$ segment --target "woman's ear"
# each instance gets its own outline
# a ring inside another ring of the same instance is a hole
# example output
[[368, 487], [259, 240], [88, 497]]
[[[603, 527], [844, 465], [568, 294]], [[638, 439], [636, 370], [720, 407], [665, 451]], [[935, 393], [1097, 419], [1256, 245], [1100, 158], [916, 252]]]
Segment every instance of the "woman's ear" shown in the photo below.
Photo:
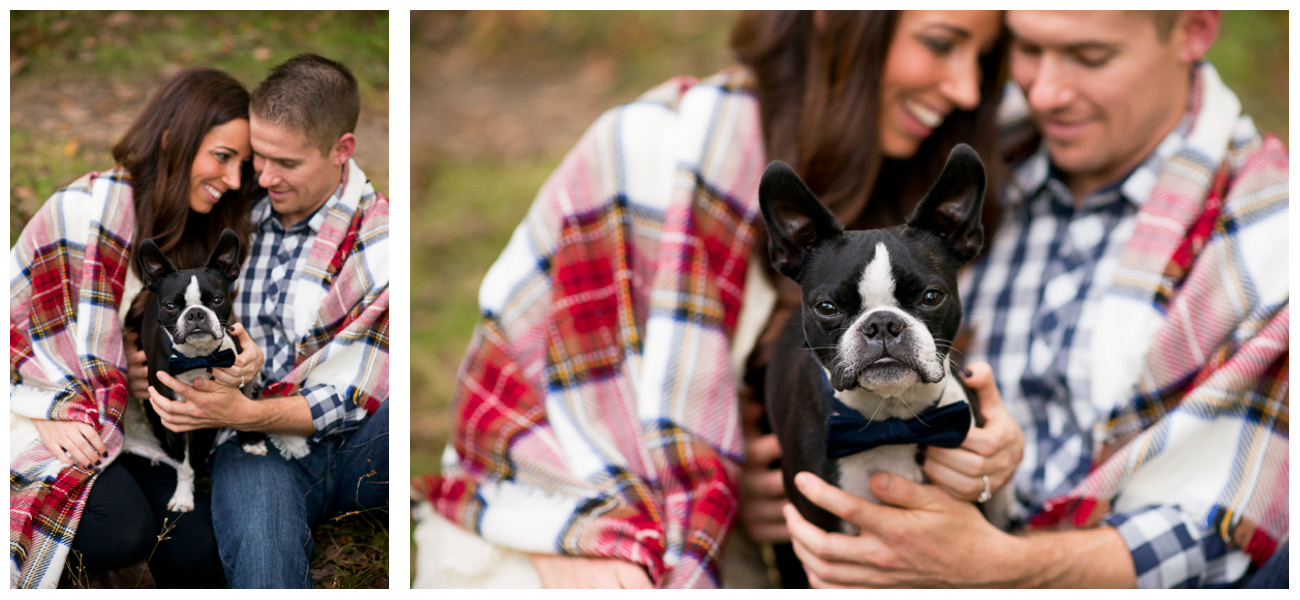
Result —
[[161, 150], [165, 151], [167, 149], [168, 141], [170, 130], [168, 129], [163, 131], [160, 142]]

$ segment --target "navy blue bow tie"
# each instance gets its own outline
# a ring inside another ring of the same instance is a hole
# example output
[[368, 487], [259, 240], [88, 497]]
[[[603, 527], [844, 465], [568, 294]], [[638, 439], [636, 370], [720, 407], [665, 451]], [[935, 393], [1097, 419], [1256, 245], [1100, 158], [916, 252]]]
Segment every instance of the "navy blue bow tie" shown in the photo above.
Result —
[[830, 416], [827, 428], [826, 443], [827, 458], [835, 459], [859, 453], [879, 446], [899, 444], [922, 444], [947, 448], [958, 448], [966, 437], [971, 425], [971, 408], [965, 400], [942, 406], [934, 406], [921, 412], [917, 418], [909, 419], [890, 418], [879, 421], [869, 422], [858, 412], [831, 396], [830, 401], [835, 413]]
[[168, 358], [168, 373], [173, 375], [200, 368], [220, 368], [229, 367], [234, 364], [236, 354], [232, 349], [218, 350], [212, 354], [193, 357], [187, 357], [174, 351]]

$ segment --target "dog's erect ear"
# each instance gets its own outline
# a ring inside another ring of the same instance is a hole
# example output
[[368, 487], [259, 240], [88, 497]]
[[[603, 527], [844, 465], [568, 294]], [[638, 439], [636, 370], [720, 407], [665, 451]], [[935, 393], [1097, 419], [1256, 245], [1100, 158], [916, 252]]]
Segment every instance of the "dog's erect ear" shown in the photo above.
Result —
[[234, 282], [238, 277], [240, 268], [239, 259], [239, 251], [240, 245], [238, 237], [233, 230], [226, 228], [222, 233], [216, 247], [206, 263], [206, 267], [218, 271], [229, 280]]
[[167, 275], [176, 271], [175, 267], [165, 256], [152, 239], [146, 239], [140, 243], [137, 250], [136, 259], [144, 287], [152, 292], [157, 292], [156, 288], [160, 280]]
[[843, 228], [829, 210], [823, 206], [790, 167], [781, 161], [774, 161], [766, 169], [760, 182], [759, 195], [760, 208], [769, 232], [769, 254], [773, 267], [779, 272], [797, 281], [807, 260], [818, 245], [843, 236]]
[[980, 218], [986, 182], [985, 171], [978, 154], [967, 144], [959, 144], [951, 152], [938, 180], [917, 207], [908, 221], [909, 227], [930, 232], [944, 241], [954, 255], [964, 263], [973, 258], [982, 247], [984, 234]]

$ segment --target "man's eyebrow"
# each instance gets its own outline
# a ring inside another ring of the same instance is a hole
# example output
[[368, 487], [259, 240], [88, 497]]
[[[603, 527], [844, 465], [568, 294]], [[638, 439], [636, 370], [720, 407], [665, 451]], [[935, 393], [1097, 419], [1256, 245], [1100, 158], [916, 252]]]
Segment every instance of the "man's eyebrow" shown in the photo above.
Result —
[[1086, 41], [1069, 44], [1062, 46], [1066, 51], [1075, 52], [1080, 52], [1094, 50], [1104, 50], [1109, 51], [1118, 47], [1120, 43], [1116, 43], [1097, 41]]

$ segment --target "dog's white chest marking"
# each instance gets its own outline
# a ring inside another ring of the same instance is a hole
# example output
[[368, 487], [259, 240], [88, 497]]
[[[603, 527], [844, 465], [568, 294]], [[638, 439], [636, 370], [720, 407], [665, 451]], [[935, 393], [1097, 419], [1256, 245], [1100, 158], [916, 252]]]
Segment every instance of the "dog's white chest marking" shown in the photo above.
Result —
[[859, 292], [863, 302], [864, 313], [879, 307], [897, 307], [898, 303], [895, 294], [895, 283], [892, 273], [892, 266], [888, 250], [883, 242], [879, 242], [875, 249], [875, 255], [864, 269], [859, 285]]

